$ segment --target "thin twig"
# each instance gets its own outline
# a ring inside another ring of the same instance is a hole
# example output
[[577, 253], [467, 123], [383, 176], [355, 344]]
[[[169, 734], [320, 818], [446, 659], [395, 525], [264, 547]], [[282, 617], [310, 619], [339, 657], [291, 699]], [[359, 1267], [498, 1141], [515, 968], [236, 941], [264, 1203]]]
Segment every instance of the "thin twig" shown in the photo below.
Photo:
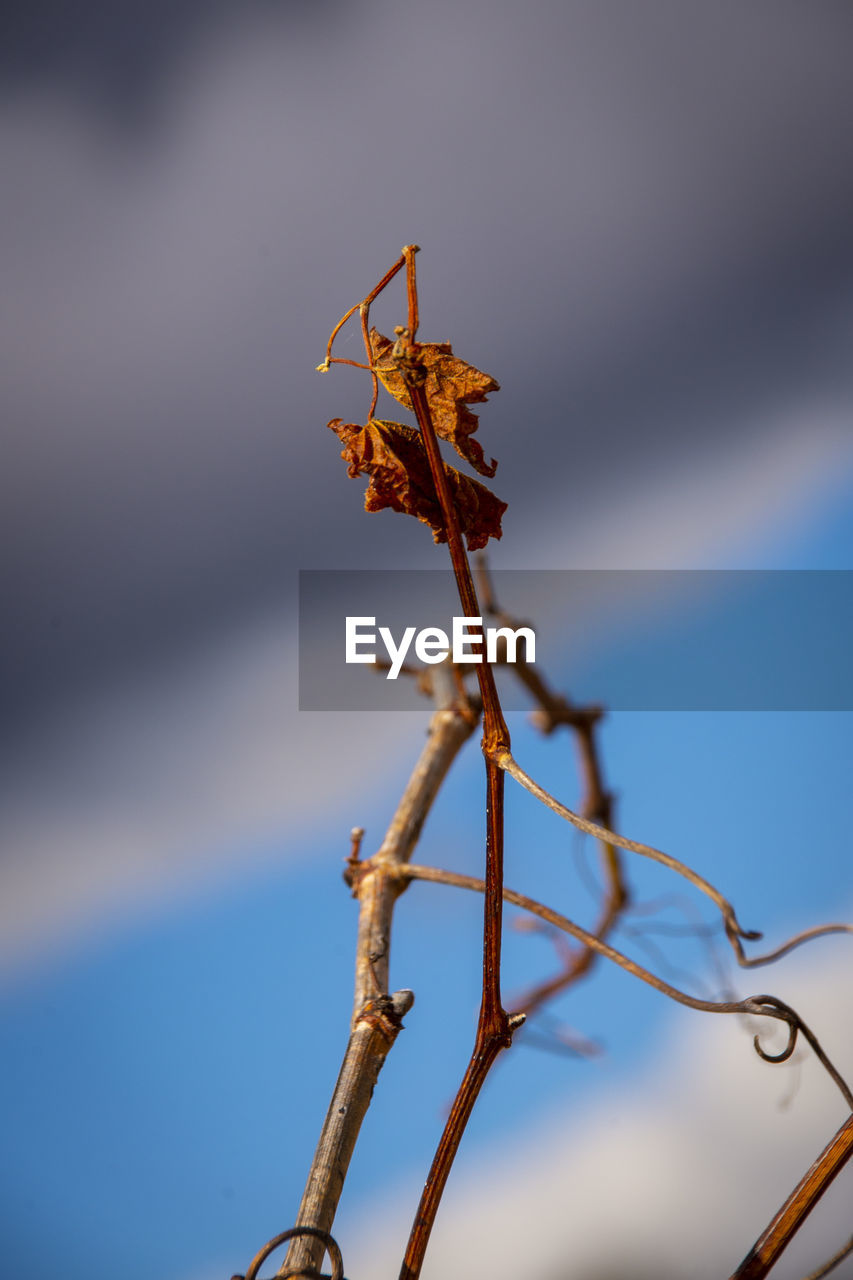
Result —
[[[606, 786], [597, 740], [597, 731], [604, 714], [600, 706], [579, 707], [551, 689], [544, 677], [527, 660], [526, 656], [517, 655], [512, 672], [527, 689], [538, 706], [533, 718], [538, 728], [547, 736], [562, 726], [573, 732], [577, 746], [583, 791], [581, 810], [584, 818], [609, 829], [613, 822], [613, 796]], [[613, 931], [630, 900], [617, 847], [609, 840], [601, 840], [600, 846], [605, 882], [603, 900], [594, 933], [602, 941]], [[532, 987], [513, 1003], [530, 1016], [546, 1001], [589, 974], [598, 954], [594, 949], [584, 948], [570, 956], [560, 972]], [[523, 623], [501, 607], [496, 598], [486, 557], [482, 552], [476, 559], [476, 577], [484, 609], [504, 627], [517, 630]]]
[[[735, 1001], [711, 1001], [692, 996], [672, 986], [568, 918], [532, 898], [505, 887], [504, 896], [507, 901], [540, 917], [611, 960], [632, 975], [685, 1006], [703, 1011], [725, 1014], [735, 1013], [765, 1016], [785, 1023], [788, 1027], [789, 1038], [785, 1048], [779, 1054], [771, 1054], [761, 1048], [758, 1036], [754, 1038], [755, 1049], [766, 1062], [783, 1062], [792, 1056], [798, 1034], [802, 1034], [842, 1094], [848, 1106], [853, 1110], [853, 1093], [827, 1056], [816, 1036], [793, 1009], [775, 996], [762, 994]], [[399, 871], [404, 879], [416, 879], [445, 884], [478, 892], [484, 892], [484, 882], [476, 878], [439, 868], [410, 864]]]
[[[504, 720], [491, 667], [484, 658], [478, 669], [484, 720], [483, 745], [487, 787], [486, 818], [486, 891], [485, 895], [482, 998], [474, 1054], [454, 1105], [451, 1131], [446, 1131], [435, 1159], [407, 1251], [404, 1274], [418, 1276], [436, 1207], [456, 1148], [488, 1066], [497, 1052], [511, 1042], [512, 1031], [524, 1018], [509, 1019], [501, 1003], [500, 980], [503, 856], [503, 773], [494, 761], [494, 752], [510, 749], [510, 736]], [[374, 389], [368, 418], [374, 414], [378, 391], [377, 372], [368, 329], [369, 305], [405, 265], [408, 307], [408, 328], [398, 330], [393, 352], [395, 363], [403, 376], [421, 433], [438, 499], [463, 610], [467, 616], [478, 616], [477, 598], [424, 387], [426, 372], [415, 338], [419, 321], [415, 266], [416, 245], [406, 245], [399, 259], [366, 298], [347, 312], [331, 334], [322, 370], [329, 369], [333, 342], [341, 327], [357, 308]], [[355, 1029], [368, 1001], [386, 993], [392, 904], [406, 884], [392, 874], [401, 859], [376, 857], [365, 864], [358, 863], [357, 854], [350, 857], [349, 875], [361, 902], [356, 974]], [[298, 1241], [291, 1249], [287, 1261], [292, 1266], [294, 1252], [309, 1255], [314, 1243]], [[468, 703], [468, 696], [460, 687], [459, 698]]]
[[[513, 673], [528, 690], [543, 715], [536, 717], [536, 724], [544, 733], [549, 734], [560, 725], [576, 727], [601, 720], [604, 713], [601, 706], [577, 707], [562, 695], [554, 692], [536, 668], [527, 661], [526, 656], [518, 653], [513, 668]], [[476, 558], [476, 576], [483, 608], [503, 625], [515, 630], [522, 625], [526, 625], [503, 609], [496, 599], [486, 556], [482, 553]]]
[[772, 952], [751, 959], [744, 954], [740, 939], [757, 940], [763, 935], [758, 931], [745, 930], [739, 923], [733, 906], [713, 885], [687, 865], [667, 853], [646, 844], [622, 836], [596, 823], [587, 820], [560, 802], [537, 783], [520, 767], [508, 751], [496, 755], [498, 765], [549, 808], [581, 831], [658, 862], [679, 874], [712, 900], [720, 911], [723, 918], [726, 934], [741, 968], [760, 967], [814, 938], [838, 932], [853, 932], [853, 926], [845, 924], [831, 924], [814, 928], [800, 933]]
[[351, 866], [347, 874], [359, 903], [354, 1019], [367, 999], [387, 992], [389, 983], [390, 936], [393, 908], [401, 888], [395, 870], [410, 859], [436, 795], [455, 757], [473, 732], [478, 722], [479, 703], [474, 697], [465, 702], [457, 701], [434, 712], [430, 722], [427, 739], [379, 848], [370, 859]]
[[733, 907], [716, 888], [691, 868], [672, 856], [649, 845], [624, 837], [580, 816], [559, 801], [537, 783], [519, 766], [510, 753], [504, 753], [498, 760], [498, 764], [527, 790], [554, 812], [579, 829], [602, 840], [608, 840], [619, 847], [652, 859], [681, 875], [713, 901], [722, 914], [727, 930], [731, 930], [735, 936], [753, 938], [761, 936], [754, 931], [745, 931], [738, 922]]
[[[500, 975], [503, 891], [504, 779], [494, 754], [510, 750], [510, 737], [500, 702], [492, 668], [484, 653], [476, 669], [483, 706], [483, 743], [486, 777], [486, 870], [484, 906], [482, 995], [474, 1048], [431, 1166], [412, 1228], [400, 1274], [402, 1280], [417, 1280], [437, 1210], [457, 1148], [487, 1073], [501, 1049], [510, 1046], [514, 1028], [523, 1022], [523, 1015], [511, 1020], [502, 1005]], [[441, 511], [453, 570], [464, 616], [481, 617], [475, 586], [437, 439], [425, 385], [427, 374], [415, 339], [418, 311], [413, 245], [404, 249], [407, 271], [408, 327], [398, 330], [392, 357], [402, 374], [419, 427]]]
[[[360, 861], [363, 830], [355, 828], [345, 875], [359, 901], [359, 911], [353, 1019], [347, 1051], [311, 1165], [296, 1224], [330, 1231], [349, 1162], [380, 1069], [399, 1029], [399, 1021], [412, 999], [410, 991], [388, 995], [391, 926], [395, 903], [405, 885], [397, 870], [410, 858], [429, 810], [454, 759], [477, 725], [479, 709], [474, 698], [437, 709], [431, 719], [427, 741], [413, 770], [379, 850], [368, 861]], [[322, 1261], [323, 1245], [319, 1238], [301, 1237], [292, 1241], [283, 1267], [295, 1271], [317, 1269]]]
[[373, 361], [373, 357], [369, 335], [369, 302], [364, 301], [359, 308], [360, 324], [364, 343], [368, 356], [372, 382], [372, 396], [366, 419], [369, 423], [373, 419], [376, 409], [379, 390], [379, 381]]
[[[310, 1227], [320, 1232], [330, 1232], [353, 1150], [381, 1068], [402, 1026], [402, 1018], [414, 1002], [413, 992], [404, 990], [366, 1003], [351, 1032], [341, 1068], [329, 1106], [295, 1224], [299, 1227]], [[325, 1245], [321, 1236], [300, 1235], [294, 1239], [278, 1274], [316, 1268], [322, 1259]]]
[[[694, 990], [707, 992], [712, 989], [693, 973], [672, 963], [667, 956], [664, 950], [650, 939], [640, 934], [633, 934], [635, 943], [658, 968], [661, 973], [666, 973], [675, 981], [679, 981], [686, 986], [692, 986]], [[620, 932], [624, 933], [628, 932], [623, 925]]]
[[361, 302], [355, 304], [347, 310], [332, 331], [327, 344], [325, 361], [317, 367], [317, 371], [327, 372], [332, 360], [331, 354], [335, 338], [349, 318], [361, 307], [370, 305], [379, 295], [406, 264], [405, 249], [400, 257], [386, 273], [380, 281]]
[[853, 925], [845, 923], [832, 923], [805, 930], [792, 937], [773, 951], [754, 958], [741, 957], [739, 952], [739, 962], [743, 968], [758, 967], [776, 961], [804, 943], [816, 938], [838, 933], [853, 933]]
[[[823, 1194], [853, 1154], [853, 1114], [845, 1122], [799, 1183], [738, 1268], [729, 1280], [763, 1280]], [[840, 1254], [830, 1260], [829, 1269], [850, 1252], [853, 1245], [852, 1240]], [[828, 1273], [824, 1267], [815, 1274], [820, 1276]]]

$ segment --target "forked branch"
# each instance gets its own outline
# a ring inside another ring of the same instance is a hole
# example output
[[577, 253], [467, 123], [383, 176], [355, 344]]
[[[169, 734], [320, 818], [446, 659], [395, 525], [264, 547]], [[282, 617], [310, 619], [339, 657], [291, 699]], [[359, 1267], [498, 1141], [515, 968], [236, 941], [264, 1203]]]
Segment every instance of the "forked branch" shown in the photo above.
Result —
[[[726, 1014], [743, 1014], [763, 1016], [786, 1023], [788, 1030], [788, 1042], [780, 1053], [772, 1054], [761, 1048], [758, 1035], [754, 1037], [754, 1046], [760, 1057], [774, 1064], [788, 1060], [794, 1052], [798, 1035], [802, 1034], [852, 1110], [853, 1106], [853, 1092], [827, 1056], [816, 1036], [791, 1007], [772, 995], [762, 994], [735, 1001], [708, 1001], [683, 992], [647, 970], [600, 938], [551, 908], [528, 896], [504, 887], [505, 900], [535, 915], [568, 934], [616, 964], [630, 974], [679, 1003], [701, 1011]], [[480, 892], [484, 891], [484, 882], [476, 878], [439, 868], [411, 864], [400, 870], [403, 878], [424, 880]]]
[[[371, 1098], [376, 1079], [399, 1030], [402, 1016], [414, 1000], [411, 991], [388, 992], [391, 931], [394, 906], [405, 885], [398, 872], [411, 856], [433, 802], [452, 763], [478, 722], [479, 707], [475, 699], [457, 699], [437, 708], [430, 722], [428, 737], [378, 851], [367, 861], [359, 860], [362, 832], [354, 832], [353, 848], [345, 874], [359, 902], [359, 911], [353, 1020], [346, 1052], [311, 1166], [295, 1225], [330, 1232], [354, 1146]], [[317, 1269], [322, 1261], [324, 1245], [321, 1235], [299, 1235], [290, 1245], [282, 1270]]]
[[[597, 734], [604, 712], [600, 706], [577, 706], [551, 688], [542, 674], [522, 654], [517, 654], [511, 670], [537, 705], [532, 720], [546, 736], [561, 728], [571, 731], [576, 741], [583, 792], [581, 807], [583, 817], [608, 829], [613, 825], [613, 796], [605, 784]], [[603, 940], [613, 931], [631, 900], [618, 847], [606, 840], [600, 840], [601, 861], [605, 885], [594, 936]], [[561, 971], [531, 988], [516, 1002], [519, 1009], [529, 1015], [590, 972], [598, 954], [594, 948], [585, 947], [569, 956]], [[485, 556], [482, 552], [477, 559], [476, 576], [484, 609], [503, 626], [515, 632], [523, 623], [505, 611], [497, 601]]]

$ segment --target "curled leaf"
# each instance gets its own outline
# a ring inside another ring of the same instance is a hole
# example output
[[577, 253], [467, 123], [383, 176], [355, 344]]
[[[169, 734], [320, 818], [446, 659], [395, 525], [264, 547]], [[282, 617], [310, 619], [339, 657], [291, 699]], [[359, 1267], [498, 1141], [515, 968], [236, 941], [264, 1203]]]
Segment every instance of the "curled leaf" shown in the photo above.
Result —
[[[495, 474], [497, 462], [493, 459], [487, 464], [480, 443], [472, 438], [480, 419], [466, 406], [485, 401], [489, 393], [499, 390], [499, 385], [494, 379], [454, 356], [450, 343], [418, 343], [419, 356], [426, 370], [425, 388], [431, 411], [436, 434], [453, 445], [457, 452], [480, 474], [490, 477]], [[394, 342], [373, 328], [370, 333], [370, 342], [377, 375], [391, 395], [408, 408], [412, 407], [402, 373], [390, 357]]]
[[[348, 473], [352, 478], [365, 473], [371, 478], [365, 496], [365, 509], [370, 512], [388, 508], [407, 513], [430, 525], [437, 543], [448, 541], [424, 445], [417, 430], [394, 422], [371, 419], [366, 426], [345, 423], [339, 418], [328, 423], [345, 447], [340, 455], [348, 464]], [[461, 529], [466, 538], [468, 550], [482, 549], [491, 537], [501, 538], [501, 518], [507, 506], [482, 484], [445, 463], [445, 471]]]

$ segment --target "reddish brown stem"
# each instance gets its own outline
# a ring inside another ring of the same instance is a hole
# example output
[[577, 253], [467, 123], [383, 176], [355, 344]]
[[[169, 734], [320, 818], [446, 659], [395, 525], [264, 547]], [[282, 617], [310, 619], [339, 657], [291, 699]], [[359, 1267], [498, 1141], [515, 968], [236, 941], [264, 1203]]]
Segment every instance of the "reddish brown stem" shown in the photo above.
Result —
[[[554, 692], [536, 669], [523, 658], [516, 661], [512, 671], [539, 705], [533, 720], [546, 736], [563, 726], [575, 733], [584, 792], [581, 813], [586, 818], [610, 829], [613, 819], [613, 799], [605, 784], [595, 733], [604, 713], [600, 706], [577, 706], [561, 695]], [[604, 900], [595, 933], [600, 940], [606, 940], [630, 900], [617, 848], [606, 841], [601, 841], [601, 850], [606, 882]], [[548, 1000], [587, 974], [596, 962], [597, 952], [590, 947], [570, 954], [561, 972], [536, 985], [512, 1004], [529, 1016]], [[497, 602], [485, 556], [481, 554], [477, 559], [476, 578], [484, 608], [503, 625], [515, 629], [523, 624], [504, 610]]]
[[419, 246], [413, 244], [404, 247], [403, 251], [406, 267], [408, 316], [407, 328], [410, 342], [415, 342], [419, 325], [419, 312], [416, 280], [415, 255], [419, 250]]
[[[503, 1038], [506, 1034], [507, 1014], [502, 1008], [500, 988], [500, 965], [503, 869], [503, 786], [493, 753], [497, 744], [509, 741], [509, 734], [500, 705], [492, 668], [483, 654], [477, 670], [484, 712], [483, 749], [486, 757], [487, 803], [486, 895], [484, 917], [484, 981], [478, 1033], [483, 1032]], [[479, 606], [473, 579], [440, 453], [424, 386], [411, 371], [406, 370], [407, 386], [421, 431], [444, 520], [451, 560], [462, 607], [467, 617], [480, 617]]]
[[507, 1015], [502, 1006], [500, 973], [501, 965], [503, 887], [503, 830], [504, 775], [491, 760], [485, 759], [487, 792], [486, 813], [487, 824], [486, 879], [487, 889], [484, 906], [483, 978], [481, 1005], [478, 1024], [478, 1036], [483, 1034], [510, 1045], [507, 1036]]
[[[331, 362], [331, 352], [335, 338], [349, 318], [361, 307], [368, 307], [407, 263], [407, 250], [417, 248], [414, 246], [407, 246], [402, 252], [400, 257], [363, 301], [350, 307], [332, 331], [327, 344], [325, 363], [326, 368]], [[368, 346], [368, 356], [370, 359], [370, 351]], [[319, 366], [321, 370], [325, 367]]]
[[853, 1114], [842, 1126], [808, 1171], [729, 1280], [763, 1280], [785, 1249], [818, 1201], [853, 1154]]
[[372, 381], [372, 397], [366, 420], [370, 422], [374, 416], [378, 399], [379, 387], [378, 378], [373, 363], [373, 357], [369, 334], [369, 303], [365, 302], [360, 305], [359, 313], [363, 340], [368, 357]]
[[[487, 790], [487, 823], [482, 996], [474, 1049], [436, 1151], [412, 1229], [401, 1272], [401, 1280], [417, 1280], [438, 1207], [457, 1150], [480, 1089], [499, 1051], [511, 1043], [512, 1031], [524, 1018], [510, 1019], [502, 1005], [500, 979], [503, 890], [503, 776], [495, 759], [510, 736], [501, 708], [492, 668], [483, 652], [477, 671], [484, 712], [483, 744]], [[469, 618], [481, 617], [475, 586], [438, 444], [425, 387], [425, 372], [414, 337], [419, 319], [414, 267], [414, 250], [405, 250], [407, 271], [408, 327], [400, 336], [397, 356], [421, 433], [442, 515], [454, 574], [464, 615]]]
[[[427, 396], [423, 385], [414, 385], [407, 375], [407, 387], [422, 436], [442, 512], [451, 560], [462, 607], [467, 617], [481, 617], [481, 611], [471, 570], [451, 495], [443, 460], [440, 453]], [[484, 751], [494, 751], [499, 743], [509, 741], [509, 732], [502, 713], [492, 667], [483, 654], [483, 661], [476, 667], [484, 711]], [[416, 346], [410, 349], [417, 352]]]
[[455, 1098], [429, 1173], [414, 1222], [400, 1273], [400, 1280], [416, 1280], [420, 1273], [424, 1255], [437, 1211], [455, 1155], [477, 1098], [489, 1071], [504, 1044], [495, 1038], [487, 1038], [482, 1042], [478, 1033], [475, 1050]]
[[372, 372], [372, 367], [368, 364], [347, 358], [337, 357], [329, 357], [328, 364], [337, 364], [349, 366]]

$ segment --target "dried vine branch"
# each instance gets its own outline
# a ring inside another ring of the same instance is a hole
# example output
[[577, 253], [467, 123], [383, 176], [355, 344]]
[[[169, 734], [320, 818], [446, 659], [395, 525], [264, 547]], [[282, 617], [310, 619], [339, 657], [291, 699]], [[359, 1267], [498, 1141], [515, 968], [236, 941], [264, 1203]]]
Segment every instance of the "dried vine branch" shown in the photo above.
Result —
[[[364, 468], [382, 475], [374, 496], [375, 503], [409, 510], [432, 523], [436, 537], [447, 541], [462, 606], [467, 617], [479, 614], [475, 587], [462, 540], [462, 531], [445, 464], [440, 456], [429, 400], [424, 388], [427, 373], [420, 345], [416, 341], [419, 317], [415, 267], [416, 245], [407, 245], [398, 260], [362, 302], [349, 309], [330, 336], [322, 371], [330, 369], [334, 337], [357, 309], [374, 388], [365, 431], [335, 422], [330, 424], [344, 441], [352, 475]], [[510, 749], [510, 738], [500, 705], [491, 668], [484, 654], [478, 671], [484, 718], [484, 750], [487, 790], [486, 821], [487, 826], [482, 999], [474, 1051], [446, 1131], [439, 1146], [407, 1249], [404, 1275], [417, 1276], [453, 1154], [490, 1062], [511, 1041], [512, 1031], [523, 1019], [510, 1020], [501, 1003], [500, 979], [503, 855], [503, 774], [493, 761], [493, 752]], [[418, 466], [406, 428], [373, 422], [378, 390], [377, 367], [368, 324], [370, 304], [405, 266], [409, 323], [398, 330], [392, 353], [393, 365], [416, 417], [440, 516], [431, 511], [422, 486], [416, 497], [404, 465], [388, 488], [389, 466], [375, 463], [375, 440], [393, 468], [402, 453], [413, 467]], [[402, 885], [388, 872], [399, 859], [377, 856], [365, 864], [351, 865], [350, 874], [361, 905], [357, 956], [355, 1037], [365, 1019], [374, 1017], [375, 1001], [385, 1000], [391, 911]], [[339, 1192], [332, 1185], [350, 1134], [343, 1143], [330, 1109], [300, 1209], [299, 1221], [325, 1229], [331, 1222]], [[465, 527], [469, 542], [499, 531], [500, 504], [488, 491], [454, 473], [456, 489], [472, 496], [474, 514]], [[313, 1265], [320, 1241], [307, 1237], [294, 1241], [285, 1265]], [[459, 415], [458, 449], [474, 426]], [[478, 508], [485, 499], [492, 522], [484, 533]], [[365, 1060], [352, 1041], [344, 1062]], [[350, 1073], [344, 1070], [338, 1084], [351, 1092]], [[479, 446], [461, 450], [477, 464]], [[464, 387], [454, 399], [461, 404], [473, 394]], [[490, 475], [494, 466], [480, 466]]]
[[[429, 811], [450, 766], [479, 721], [479, 706], [475, 698], [439, 707], [431, 718], [427, 739], [379, 848], [369, 860], [360, 861], [360, 834], [355, 838], [345, 874], [359, 903], [353, 1022], [345, 1055], [310, 1170], [295, 1225], [330, 1231], [352, 1152], [380, 1070], [400, 1028], [401, 1018], [414, 1000], [410, 990], [388, 994], [391, 929], [394, 906], [405, 885], [398, 872], [412, 854]], [[318, 1269], [325, 1245], [320, 1237], [303, 1235], [293, 1240], [281, 1270]]]
[[577, 814], [559, 801], [532, 779], [517, 763], [508, 751], [498, 757], [497, 763], [521, 785], [550, 809], [581, 831], [660, 863], [683, 877], [714, 902], [722, 915], [726, 934], [740, 966], [746, 968], [767, 964], [806, 942], [821, 936], [842, 932], [853, 932], [853, 926], [846, 924], [830, 924], [807, 930], [797, 935], [772, 952], [755, 958], [746, 957], [740, 939], [757, 940], [763, 936], [759, 931], [743, 929], [737, 919], [733, 905], [707, 880], [681, 861], [654, 847], [622, 836]]
[[[411, 990], [400, 990], [389, 996], [380, 996], [365, 1002], [353, 1026], [312, 1164], [296, 1223], [296, 1227], [311, 1227], [327, 1233], [332, 1226], [354, 1147], [380, 1071], [402, 1025], [402, 1019], [415, 999]], [[325, 1248], [321, 1235], [299, 1235], [294, 1240], [278, 1275], [318, 1267]]]
[[[523, 1014], [511, 1020], [502, 1005], [500, 974], [503, 893], [504, 779], [494, 754], [510, 750], [510, 736], [501, 707], [491, 664], [483, 652], [476, 669], [483, 706], [483, 747], [486, 775], [486, 878], [485, 885], [482, 995], [474, 1047], [430, 1168], [409, 1239], [400, 1274], [401, 1280], [417, 1280], [440, 1200], [465, 1127], [486, 1076], [499, 1052], [511, 1044], [513, 1030], [523, 1021]], [[413, 245], [403, 250], [406, 259], [409, 312], [407, 329], [399, 329], [393, 356], [403, 378], [419, 426], [439, 504], [463, 614], [468, 617], [481, 616], [477, 595], [443, 461], [440, 454], [430, 404], [425, 388], [426, 371], [416, 339], [418, 318]]]
[[[608, 829], [613, 825], [613, 796], [605, 784], [596, 730], [605, 714], [600, 706], [579, 707], [551, 689], [544, 677], [529, 663], [525, 655], [517, 655], [512, 671], [528, 691], [537, 707], [533, 717], [534, 723], [547, 736], [563, 726], [575, 734], [583, 792], [581, 807], [583, 817]], [[594, 934], [602, 941], [613, 931], [630, 900], [618, 847], [608, 840], [600, 840], [600, 846], [605, 882], [604, 896]], [[560, 973], [535, 985], [515, 1001], [516, 1007], [530, 1016], [549, 1000], [589, 973], [598, 954], [594, 948], [585, 947], [569, 956]], [[515, 631], [522, 625], [521, 620], [506, 612], [497, 601], [485, 556], [480, 554], [477, 560], [477, 577], [484, 609], [503, 626]]]
[[[504, 896], [507, 901], [537, 916], [574, 937], [586, 946], [612, 961], [635, 977], [679, 1003], [701, 1011], [726, 1014], [745, 1014], [765, 1016], [786, 1023], [789, 1032], [788, 1041], [781, 1053], [771, 1054], [761, 1048], [758, 1035], [754, 1036], [754, 1046], [760, 1057], [771, 1063], [783, 1062], [791, 1057], [795, 1049], [798, 1035], [802, 1034], [852, 1110], [853, 1106], [853, 1092], [827, 1056], [816, 1036], [792, 1008], [772, 995], [762, 994], [735, 1001], [709, 1001], [688, 994], [669, 984], [562, 914], [526, 895], [504, 887]], [[474, 877], [439, 868], [410, 864], [400, 871], [402, 878], [424, 880], [480, 892], [484, 891], [484, 882]]]

